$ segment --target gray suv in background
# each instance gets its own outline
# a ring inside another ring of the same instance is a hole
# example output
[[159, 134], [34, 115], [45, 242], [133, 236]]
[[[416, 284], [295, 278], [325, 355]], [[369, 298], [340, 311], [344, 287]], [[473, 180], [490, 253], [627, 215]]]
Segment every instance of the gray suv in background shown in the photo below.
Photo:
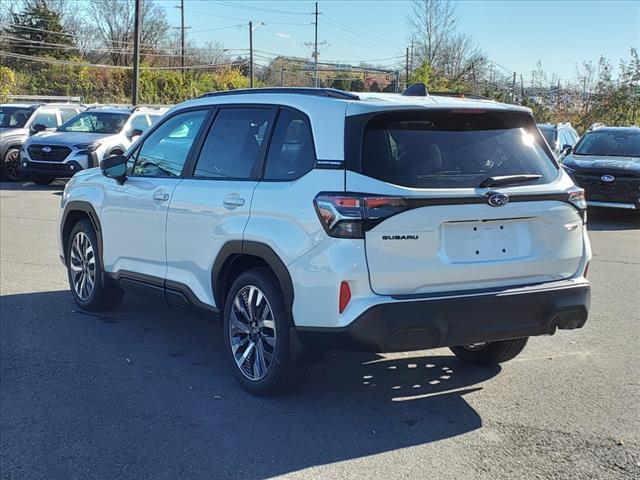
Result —
[[19, 171], [20, 153], [20, 147], [29, 137], [48, 130], [53, 130], [87, 107], [78, 104], [62, 103], [13, 103], [9, 104], [0, 104], [0, 176], [2, 180], [17, 181], [23, 179], [25, 175]]
[[564, 123], [556, 123], [558, 124], [546, 123], [538, 124], [538, 127], [543, 136], [552, 150], [557, 159], [561, 161], [570, 151], [575, 145], [579, 138], [578, 134], [569, 122]]
[[30, 139], [22, 146], [20, 168], [37, 185], [48, 185], [56, 178], [72, 177], [77, 171], [97, 166], [104, 158], [115, 155], [120, 155], [165, 112], [166, 108], [142, 107], [121, 107], [106, 106], [102, 107], [91, 107], [68, 121], [52, 132], [46, 132]]

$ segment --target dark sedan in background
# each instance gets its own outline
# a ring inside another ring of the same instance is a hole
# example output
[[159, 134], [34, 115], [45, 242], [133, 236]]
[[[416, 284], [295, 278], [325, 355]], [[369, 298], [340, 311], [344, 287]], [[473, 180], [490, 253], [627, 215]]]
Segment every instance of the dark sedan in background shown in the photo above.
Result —
[[563, 165], [565, 169], [579, 186], [585, 189], [586, 198], [589, 206], [629, 209], [640, 212], [640, 127], [606, 127], [602, 126], [588, 131], [580, 140], [572, 151], [564, 158]]

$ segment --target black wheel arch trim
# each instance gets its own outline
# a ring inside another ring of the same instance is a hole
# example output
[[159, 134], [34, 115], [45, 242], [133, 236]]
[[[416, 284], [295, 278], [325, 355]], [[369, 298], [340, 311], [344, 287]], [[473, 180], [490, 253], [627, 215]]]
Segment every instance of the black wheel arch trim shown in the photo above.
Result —
[[293, 303], [294, 293], [292, 280], [288, 270], [284, 263], [273, 249], [265, 243], [252, 241], [240, 240], [234, 240], [224, 244], [217, 256], [212, 269], [212, 284], [214, 297], [216, 305], [222, 310], [224, 302], [223, 293], [227, 288], [226, 277], [230, 270], [235, 260], [243, 255], [257, 257], [266, 263], [275, 274], [281, 289], [286, 307], [290, 313]]
[[102, 255], [103, 249], [101, 225], [99, 218], [93, 206], [89, 202], [81, 201], [70, 201], [65, 206], [62, 217], [60, 235], [63, 248], [63, 259], [66, 265], [66, 258], [64, 258], [66, 254], [66, 244], [64, 236], [67, 225], [69, 214], [73, 212], [84, 212], [89, 218], [96, 233], [100, 255], [100, 259], [102, 271], [104, 272], [104, 266], [102, 263]]

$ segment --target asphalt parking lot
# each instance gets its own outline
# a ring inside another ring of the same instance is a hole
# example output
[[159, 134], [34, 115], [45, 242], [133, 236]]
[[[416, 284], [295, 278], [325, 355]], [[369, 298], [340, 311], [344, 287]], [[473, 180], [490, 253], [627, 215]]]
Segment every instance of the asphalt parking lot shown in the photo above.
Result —
[[56, 214], [63, 186], [39, 187], [0, 183], [0, 223], [1, 475], [3, 479], [232, 479], [296, 478], [313, 479], [390, 478], [476, 479], [640, 479], [640, 219], [632, 212], [590, 211], [590, 232], [594, 253], [589, 275], [593, 284], [592, 311], [586, 328], [532, 340], [521, 356], [499, 368], [481, 369], [464, 366], [445, 349], [383, 356], [341, 353], [331, 354], [324, 363], [312, 366], [298, 392], [276, 399], [254, 398], [239, 388], [222, 356], [220, 327], [214, 319], [165, 308], [128, 295], [116, 311], [98, 315], [79, 312], [69, 295], [65, 271], [56, 255]]

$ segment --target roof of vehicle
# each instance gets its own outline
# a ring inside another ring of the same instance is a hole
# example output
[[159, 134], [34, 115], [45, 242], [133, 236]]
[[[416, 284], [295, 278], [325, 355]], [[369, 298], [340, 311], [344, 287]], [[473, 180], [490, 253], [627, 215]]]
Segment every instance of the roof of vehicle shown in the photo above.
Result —
[[2, 103], [4, 104], [0, 104], [0, 107], [8, 107], [27, 108], [36, 108], [40, 106], [42, 104], [22, 103]]
[[635, 133], [640, 134], [640, 127], [632, 126], [600, 126], [596, 128], [590, 130], [586, 133], [601, 132], [616, 132], [631, 133]]
[[552, 128], [565, 127], [572, 128], [572, 126], [570, 122], [566, 122], [554, 123], [547, 122], [543, 123], [537, 123], [538, 128]]
[[86, 111], [98, 111], [102, 113], [112, 113], [131, 114], [135, 112], [142, 112], [150, 114], [162, 114], [167, 111], [170, 107], [143, 106], [139, 106], [135, 107], [128, 105], [90, 105]]
[[336, 102], [354, 107], [348, 114], [355, 114], [352, 110], [361, 113], [368, 110], [372, 111], [398, 108], [402, 109], [411, 108], [462, 108], [508, 110], [514, 111], [531, 112], [529, 108], [516, 105], [506, 104], [486, 99], [436, 95], [418, 96], [407, 96], [394, 93], [352, 92], [343, 92], [331, 89], [293, 88], [248, 89], [244, 90], [213, 93], [179, 104], [179, 108], [198, 105], [252, 103], [275, 104], [294, 106], [305, 106], [312, 109], [317, 106], [321, 107]]

